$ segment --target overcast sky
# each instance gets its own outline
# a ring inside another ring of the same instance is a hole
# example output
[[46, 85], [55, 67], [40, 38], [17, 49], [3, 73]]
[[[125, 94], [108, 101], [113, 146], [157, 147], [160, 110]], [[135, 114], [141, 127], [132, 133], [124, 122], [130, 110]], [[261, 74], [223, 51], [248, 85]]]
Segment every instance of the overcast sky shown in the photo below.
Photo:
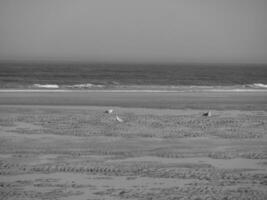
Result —
[[0, 0], [0, 59], [69, 60], [127, 62], [245, 62], [267, 63], [267, 0]]

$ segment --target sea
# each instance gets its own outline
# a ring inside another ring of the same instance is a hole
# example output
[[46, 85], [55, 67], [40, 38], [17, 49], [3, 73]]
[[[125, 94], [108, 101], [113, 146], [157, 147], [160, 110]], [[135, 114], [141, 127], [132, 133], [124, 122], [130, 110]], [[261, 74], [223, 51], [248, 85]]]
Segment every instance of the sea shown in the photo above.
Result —
[[242, 91], [254, 91], [258, 90], [267, 91], [267, 64], [174, 64], [125, 64], [121, 63], [117, 64], [96, 63], [64, 62], [2, 62], [0, 65], [0, 90], [16, 89], [25, 90], [116, 90], [141, 90], [154, 91], [158, 90], [167, 91], [189, 91], [208, 90], [219, 91], [223, 90]]

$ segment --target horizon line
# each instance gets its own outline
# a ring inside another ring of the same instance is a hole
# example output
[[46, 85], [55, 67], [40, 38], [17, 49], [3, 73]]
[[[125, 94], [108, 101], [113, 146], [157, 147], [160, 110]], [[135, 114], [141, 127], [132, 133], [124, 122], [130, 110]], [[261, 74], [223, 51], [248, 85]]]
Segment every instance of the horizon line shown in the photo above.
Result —
[[121, 65], [125, 65], [123, 64], [132, 65], [267, 65], [267, 62], [216, 62], [201, 62], [191, 61], [171, 62], [162, 62], [156, 61], [158, 62], [148, 61], [141, 61], [143, 62], [137, 61], [100, 61], [80, 60], [66, 60], [62, 59], [54, 60], [42, 59], [38, 60], [34, 59], [0, 59], [0, 64], [11, 63], [26, 63], [24, 64], [39, 63], [37, 64], [45, 63], [54, 64], [52, 63], [58, 64], [73, 63], [86, 64], [107, 65], [116, 65], [114, 64]]

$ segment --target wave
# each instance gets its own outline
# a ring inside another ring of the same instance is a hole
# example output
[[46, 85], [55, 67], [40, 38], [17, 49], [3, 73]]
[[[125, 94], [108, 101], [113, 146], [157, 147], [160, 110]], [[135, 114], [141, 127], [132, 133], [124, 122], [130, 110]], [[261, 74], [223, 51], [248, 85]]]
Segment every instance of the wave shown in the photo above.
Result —
[[104, 86], [105, 85], [95, 84], [87, 83], [85, 84], [81, 84], [69, 85], [66, 87], [71, 88], [83, 89], [90, 88], [103, 88]]
[[53, 89], [58, 89], [59, 87], [59, 85], [55, 84], [33, 84], [33, 87], [38, 88]]
[[265, 84], [259, 83], [256, 83], [248, 85], [249, 87], [254, 88], [266, 88], [267, 90], [267, 85]]
[[57, 90], [61, 89], [66, 90], [113, 90], [121, 91], [119, 90], [128, 91], [182, 91], [191, 91], [195, 92], [202, 91], [228, 91], [237, 92], [250, 91], [257, 90], [262, 91], [267, 89], [267, 85], [262, 83], [256, 83], [243, 85], [221, 86], [215, 85], [217, 86], [212, 86], [184, 85], [119, 85], [121, 84], [115, 85], [108, 85], [102, 84], [104, 85], [98, 84], [86, 83], [84, 84], [63, 85], [53, 84], [34, 84], [25, 88], [32, 89], [30, 88], [43, 89], [41, 90], [48, 89]]
[[65, 88], [74, 89], [83, 89], [98, 88], [102, 88], [105, 86], [103, 85], [97, 84], [85, 83], [87, 84], [82, 84], [66, 85], [50, 84], [33, 84], [31, 88], [33, 87], [34, 88], [53, 89]]

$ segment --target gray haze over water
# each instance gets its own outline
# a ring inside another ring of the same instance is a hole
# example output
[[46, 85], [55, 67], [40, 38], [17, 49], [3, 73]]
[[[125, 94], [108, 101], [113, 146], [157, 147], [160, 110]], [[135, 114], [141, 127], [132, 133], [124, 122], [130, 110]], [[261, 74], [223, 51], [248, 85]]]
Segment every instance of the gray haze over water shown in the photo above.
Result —
[[128, 0], [18, 0], [0, 0], [0, 60], [70, 60], [120, 62], [227, 62], [256, 63], [267, 63], [267, 11], [267, 0], [261, 0]]

